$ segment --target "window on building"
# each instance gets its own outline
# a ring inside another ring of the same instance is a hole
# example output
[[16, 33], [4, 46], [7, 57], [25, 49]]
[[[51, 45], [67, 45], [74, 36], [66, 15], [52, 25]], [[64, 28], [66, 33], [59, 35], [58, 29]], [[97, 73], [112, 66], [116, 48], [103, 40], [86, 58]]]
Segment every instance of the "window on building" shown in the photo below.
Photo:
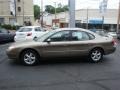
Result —
[[21, 0], [18, 0], [19, 3]]
[[0, 18], [0, 24], [4, 24], [4, 18]]
[[18, 7], [18, 12], [21, 12], [21, 7]]

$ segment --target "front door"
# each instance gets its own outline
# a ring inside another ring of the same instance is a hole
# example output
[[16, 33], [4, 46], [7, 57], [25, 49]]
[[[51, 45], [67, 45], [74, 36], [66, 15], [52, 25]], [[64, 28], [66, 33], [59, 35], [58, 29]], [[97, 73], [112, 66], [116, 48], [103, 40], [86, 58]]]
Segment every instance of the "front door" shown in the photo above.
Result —
[[[67, 45], [69, 44], [70, 36], [70, 31], [60, 31], [56, 33], [51, 36], [47, 39], [45, 40], [42, 54], [44, 54], [41, 56], [48, 57], [61, 57], [68, 56], [68, 46]], [[46, 42], [49, 40], [51, 42]]]

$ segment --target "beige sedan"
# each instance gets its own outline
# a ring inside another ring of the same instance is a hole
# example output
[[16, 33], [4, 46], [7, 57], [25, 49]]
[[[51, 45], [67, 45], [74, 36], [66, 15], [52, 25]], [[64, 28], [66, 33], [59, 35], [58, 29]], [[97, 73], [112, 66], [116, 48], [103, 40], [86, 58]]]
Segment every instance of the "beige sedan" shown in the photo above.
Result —
[[114, 42], [113, 38], [105, 37], [100, 36], [88, 30], [83, 29], [79, 28], [62, 28], [64, 29], [59, 29], [51, 31], [47, 33], [41, 37], [37, 39], [34, 41], [30, 41], [15, 43], [10, 46], [7, 50], [7, 54], [10, 59], [20, 60], [23, 64], [28, 65], [35, 65], [39, 62], [41, 58], [56, 57], [67, 57], [72, 56], [70, 57], [77, 56], [88, 56], [88, 59], [93, 62], [98, 62], [102, 60], [104, 54], [105, 55], [110, 54], [114, 52], [116, 48], [115, 47], [115, 40]]

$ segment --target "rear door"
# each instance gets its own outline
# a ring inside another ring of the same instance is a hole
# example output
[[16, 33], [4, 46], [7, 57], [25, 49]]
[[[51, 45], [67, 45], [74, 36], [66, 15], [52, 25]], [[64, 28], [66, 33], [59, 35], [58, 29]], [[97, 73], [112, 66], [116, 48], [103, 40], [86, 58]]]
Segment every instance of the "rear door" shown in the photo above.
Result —
[[89, 50], [92, 44], [92, 40], [94, 39], [94, 36], [89, 33], [81, 31], [72, 31], [72, 36], [71, 41], [68, 45], [69, 55], [72, 56], [80, 56], [85, 55], [89, 53]]

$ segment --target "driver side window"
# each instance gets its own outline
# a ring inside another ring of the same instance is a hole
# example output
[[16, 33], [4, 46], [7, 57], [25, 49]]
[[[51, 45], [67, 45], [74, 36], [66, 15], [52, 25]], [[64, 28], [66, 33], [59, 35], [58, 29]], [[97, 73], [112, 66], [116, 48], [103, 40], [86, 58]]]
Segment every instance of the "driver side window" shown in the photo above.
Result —
[[55, 34], [49, 38], [52, 42], [63, 41], [69, 41], [70, 39], [70, 35], [69, 31], [61, 31]]

